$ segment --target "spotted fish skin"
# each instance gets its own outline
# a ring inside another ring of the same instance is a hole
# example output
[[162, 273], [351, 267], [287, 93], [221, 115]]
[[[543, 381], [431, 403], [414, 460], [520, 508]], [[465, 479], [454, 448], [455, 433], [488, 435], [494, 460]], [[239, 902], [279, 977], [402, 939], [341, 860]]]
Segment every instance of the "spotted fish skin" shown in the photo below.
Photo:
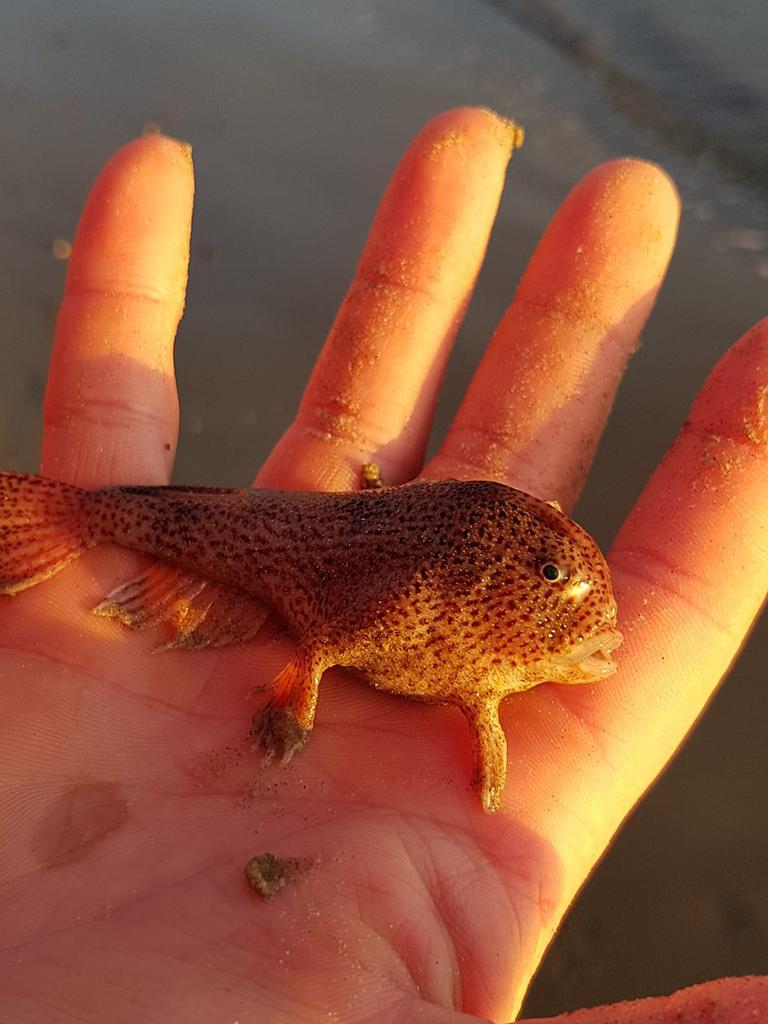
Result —
[[[475, 782], [486, 811], [499, 809], [506, 773], [506, 741], [497, 716], [501, 699], [545, 681], [581, 683], [608, 675], [615, 667], [609, 653], [620, 643], [609, 571], [596, 544], [583, 529], [551, 504], [504, 485], [485, 481], [422, 482], [350, 493], [316, 493], [204, 488], [124, 487], [87, 492], [48, 479], [20, 474], [0, 474], [0, 592], [12, 593], [43, 580], [87, 548], [108, 541], [152, 556], [160, 567], [114, 592], [95, 610], [136, 627], [168, 622], [177, 637], [168, 646], [198, 647], [248, 641], [269, 613], [279, 616], [297, 641], [296, 653], [276, 679], [272, 701], [256, 720], [256, 736], [268, 753], [287, 761], [304, 743], [312, 727], [320, 678], [326, 669], [339, 665], [358, 669], [374, 687], [408, 697], [456, 704], [466, 715], [475, 737]], [[46, 544], [33, 540], [37, 523]]]

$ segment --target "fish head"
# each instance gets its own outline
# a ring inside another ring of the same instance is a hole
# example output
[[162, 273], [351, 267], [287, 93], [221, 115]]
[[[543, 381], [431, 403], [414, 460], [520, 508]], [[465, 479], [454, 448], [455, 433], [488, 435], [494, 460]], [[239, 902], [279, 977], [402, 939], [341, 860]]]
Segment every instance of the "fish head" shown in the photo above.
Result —
[[527, 685], [548, 681], [572, 684], [591, 682], [612, 674], [618, 668], [611, 655], [622, 642], [622, 635], [616, 626], [617, 612], [609, 568], [597, 544], [586, 531], [553, 505], [525, 495], [525, 508], [517, 523], [521, 529], [512, 545], [512, 558], [518, 560], [513, 588], [519, 599], [517, 605], [522, 623], [517, 632], [522, 642], [523, 657], [520, 666]]

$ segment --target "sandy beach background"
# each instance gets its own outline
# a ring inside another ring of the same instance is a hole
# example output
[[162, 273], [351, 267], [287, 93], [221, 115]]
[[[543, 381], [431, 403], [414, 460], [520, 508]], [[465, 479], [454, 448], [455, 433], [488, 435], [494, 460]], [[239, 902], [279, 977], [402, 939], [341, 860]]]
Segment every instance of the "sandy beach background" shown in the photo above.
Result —
[[[570, 187], [595, 163], [626, 153], [657, 160], [677, 179], [684, 205], [680, 242], [668, 281], [625, 382], [577, 516], [604, 544], [609, 542], [659, 457], [674, 437], [703, 378], [729, 344], [768, 310], [768, 13], [763, 0], [727, 5], [719, 0], [243, 0], [131, 0], [4, 0], [0, 14], [0, 309], [0, 466], [34, 470], [38, 454], [41, 404], [53, 323], [67, 265], [53, 257], [52, 241], [71, 238], [89, 185], [108, 155], [150, 121], [194, 145], [197, 180], [189, 301], [176, 348], [182, 403], [182, 437], [176, 475], [179, 482], [244, 485], [289, 421], [313, 360], [344, 291], [382, 188], [409, 139], [430, 116], [453, 105], [487, 104], [526, 126], [527, 146], [515, 156], [487, 264], [453, 358], [435, 431], [440, 436], [544, 225]], [[764, 618], [725, 684], [677, 759], [632, 817], [578, 900], [531, 990], [526, 1009], [530, 1016], [665, 991], [721, 975], [765, 971], [768, 946], [768, 833], [764, 800], [768, 775], [768, 632]]]

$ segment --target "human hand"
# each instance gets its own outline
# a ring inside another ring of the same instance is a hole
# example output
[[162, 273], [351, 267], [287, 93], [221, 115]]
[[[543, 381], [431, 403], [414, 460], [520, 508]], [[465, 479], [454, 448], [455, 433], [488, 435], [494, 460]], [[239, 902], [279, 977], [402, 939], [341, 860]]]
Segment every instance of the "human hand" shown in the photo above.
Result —
[[[542, 686], [506, 703], [502, 716], [509, 743], [509, 777], [500, 814], [487, 818], [469, 787], [469, 734], [455, 710], [390, 699], [333, 672], [323, 682], [316, 728], [307, 747], [289, 767], [260, 769], [245, 740], [254, 686], [271, 679], [290, 654], [282, 640], [230, 650], [150, 656], [151, 637], [119, 631], [88, 611], [139, 567], [133, 554], [96, 549], [53, 581], [0, 604], [0, 827], [5, 838], [0, 864], [3, 1011], [13, 1021], [132, 1021], [422, 1021], [449, 1024], [479, 1016], [509, 1020], [567, 906], [627, 812], [676, 748], [733, 658], [766, 593], [766, 530], [758, 512], [767, 499], [768, 324], [761, 324], [728, 353], [705, 386], [688, 422], [618, 536], [611, 558], [624, 645], [617, 653], [620, 671], [604, 683], [574, 688]], [[601, 166], [577, 186], [550, 225], [437, 456], [424, 468], [422, 460], [445, 359], [483, 257], [512, 141], [510, 129], [487, 112], [461, 109], [432, 121], [410, 147], [385, 196], [356, 277], [318, 362], [295, 421], [258, 476], [259, 486], [338, 489], [357, 486], [361, 464], [374, 459], [391, 483], [421, 476], [498, 479], [570, 507], [579, 491], [624, 365], [655, 298], [675, 240], [678, 207], [673, 187], [657, 168], [630, 160]], [[177, 412], [171, 348], [184, 296], [192, 197], [188, 150], [165, 138], [146, 138], [119, 151], [92, 192], [75, 242], [46, 395], [43, 472], [86, 486], [168, 482], [176, 442]], [[316, 859], [316, 866], [263, 905], [246, 889], [242, 868], [254, 852]]]

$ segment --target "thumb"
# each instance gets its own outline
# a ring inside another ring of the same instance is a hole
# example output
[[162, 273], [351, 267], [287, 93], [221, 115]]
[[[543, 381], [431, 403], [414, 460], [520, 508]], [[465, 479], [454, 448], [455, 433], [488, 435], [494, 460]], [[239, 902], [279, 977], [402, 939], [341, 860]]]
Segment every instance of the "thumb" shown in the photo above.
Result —
[[715, 1024], [742, 1024], [768, 1020], [768, 976], [749, 976], [736, 978], [725, 978], [691, 987], [667, 996], [648, 998], [585, 1009], [555, 1017], [528, 1019], [527, 1024], [618, 1024]]

